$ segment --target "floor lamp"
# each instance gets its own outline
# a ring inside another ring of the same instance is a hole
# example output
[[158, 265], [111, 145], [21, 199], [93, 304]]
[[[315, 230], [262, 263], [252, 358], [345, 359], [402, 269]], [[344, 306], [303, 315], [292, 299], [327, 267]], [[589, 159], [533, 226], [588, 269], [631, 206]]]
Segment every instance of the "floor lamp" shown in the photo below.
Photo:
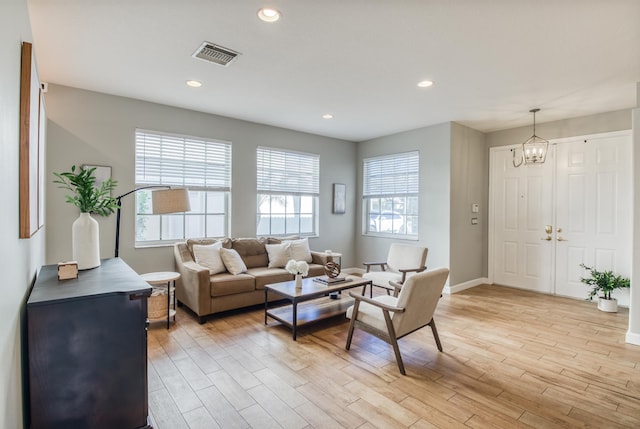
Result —
[[116, 197], [117, 203], [115, 248], [115, 257], [119, 257], [119, 242], [122, 198], [141, 190], [157, 188], [165, 188], [152, 191], [152, 214], [166, 214], [190, 211], [190, 205], [188, 189], [184, 188], [172, 188], [162, 185], [151, 185], [134, 189], [126, 193]]

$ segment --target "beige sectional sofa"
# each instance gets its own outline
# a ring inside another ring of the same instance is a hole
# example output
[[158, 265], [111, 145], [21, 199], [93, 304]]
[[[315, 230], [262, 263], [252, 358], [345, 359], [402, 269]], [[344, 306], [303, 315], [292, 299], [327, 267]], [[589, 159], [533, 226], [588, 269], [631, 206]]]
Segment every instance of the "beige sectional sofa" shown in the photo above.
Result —
[[[181, 277], [176, 283], [176, 295], [178, 302], [192, 310], [198, 317], [199, 323], [204, 323], [207, 315], [238, 308], [264, 303], [264, 285], [291, 280], [295, 277], [283, 268], [290, 256], [296, 256], [299, 261], [306, 255], [309, 266], [308, 277], [324, 275], [324, 264], [332, 260], [330, 256], [323, 253], [308, 250], [308, 241], [294, 237], [285, 238], [253, 238], [191, 239], [174, 245], [175, 266]], [[240, 268], [226, 262], [226, 266], [218, 267], [215, 262], [211, 263], [207, 259], [198, 257], [205, 251], [210, 252], [213, 247], [236, 250], [233, 252], [222, 250], [218, 252], [241, 257], [244, 267]], [[279, 298], [270, 296], [269, 300]]]

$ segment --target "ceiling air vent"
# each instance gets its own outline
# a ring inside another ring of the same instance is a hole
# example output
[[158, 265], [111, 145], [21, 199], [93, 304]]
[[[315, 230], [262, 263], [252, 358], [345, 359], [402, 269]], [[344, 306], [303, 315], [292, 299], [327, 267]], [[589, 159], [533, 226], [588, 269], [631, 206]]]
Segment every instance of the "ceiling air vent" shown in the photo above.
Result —
[[223, 66], [227, 66], [231, 62], [239, 55], [239, 53], [230, 49], [219, 46], [205, 41], [196, 51], [192, 56], [196, 58], [215, 63]]

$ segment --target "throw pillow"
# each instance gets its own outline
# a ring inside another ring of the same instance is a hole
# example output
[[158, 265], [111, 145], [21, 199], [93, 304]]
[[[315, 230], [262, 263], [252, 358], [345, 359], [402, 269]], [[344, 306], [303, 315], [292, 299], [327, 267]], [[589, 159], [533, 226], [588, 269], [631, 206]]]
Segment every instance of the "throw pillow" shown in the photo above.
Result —
[[268, 268], [283, 268], [286, 264], [290, 258], [288, 248], [290, 243], [282, 243], [280, 244], [266, 244], [265, 247], [267, 251], [269, 261]]
[[225, 266], [228, 272], [234, 275], [246, 272], [247, 268], [245, 264], [237, 251], [233, 249], [220, 248], [220, 255]]
[[222, 242], [217, 242], [210, 245], [203, 245], [195, 244], [193, 245], [194, 259], [197, 264], [209, 269], [210, 274], [217, 274], [225, 271], [226, 269], [220, 255], [220, 250], [222, 247]]
[[308, 263], [312, 263], [312, 258], [308, 242], [308, 238], [304, 238], [299, 240], [293, 240], [289, 241], [289, 252], [290, 258], [299, 261], [303, 260]]
[[193, 248], [194, 245], [210, 245], [216, 243], [218, 240], [214, 238], [199, 238], [195, 239], [188, 239], [186, 242], [189, 251], [194, 258], [195, 259]]

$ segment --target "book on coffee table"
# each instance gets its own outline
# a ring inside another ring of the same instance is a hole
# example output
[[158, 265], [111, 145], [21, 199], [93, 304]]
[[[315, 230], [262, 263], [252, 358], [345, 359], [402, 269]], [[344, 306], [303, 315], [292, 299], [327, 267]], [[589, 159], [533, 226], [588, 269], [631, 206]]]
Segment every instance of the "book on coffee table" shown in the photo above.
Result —
[[342, 277], [331, 278], [325, 275], [326, 276], [314, 277], [313, 279], [314, 281], [328, 285], [340, 283], [351, 281], [351, 279], [341, 276]]

